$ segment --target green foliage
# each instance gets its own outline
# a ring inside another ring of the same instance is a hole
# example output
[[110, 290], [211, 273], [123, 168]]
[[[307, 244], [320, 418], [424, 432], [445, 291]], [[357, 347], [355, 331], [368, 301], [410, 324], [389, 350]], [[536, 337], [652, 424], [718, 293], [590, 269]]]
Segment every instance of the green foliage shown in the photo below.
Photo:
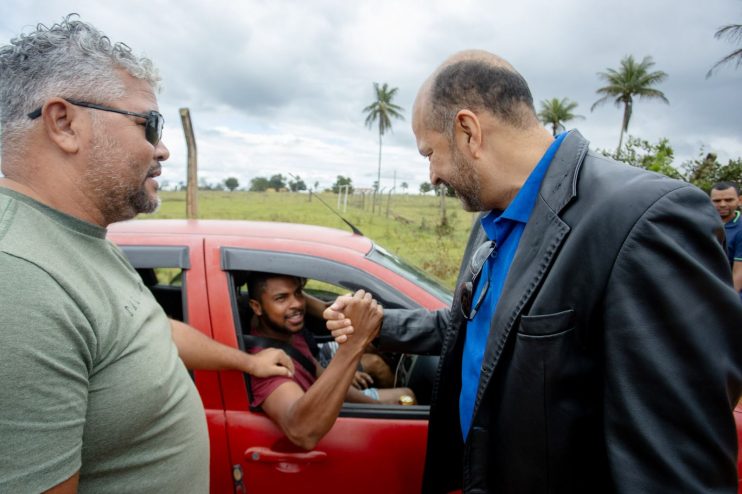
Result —
[[408, 190], [409, 186], [407, 182], [402, 182], [400, 185], [401, 189], [405, 192]]
[[250, 192], [263, 192], [270, 188], [270, 183], [268, 179], [264, 177], [256, 177], [251, 179]]
[[597, 150], [605, 156], [622, 161], [628, 164], [663, 174], [669, 177], [689, 182], [708, 193], [715, 182], [730, 181], [736, 183], [742, 183], [742, 158], [731, 160], [725, 165], [720, 164], [715, 153], [706, 153], [702, 148], [699, 152], [698, 158], [685, 162], [679, 167], [673, 166], [674, 152], [667, 138], [662, 138], [655, 144], [639, 138], [629, 136], [624, 146], [620, 151], [620, 156], [605, 150]]
[[340, 186], [349, 186], [349, 191], [348, 189], [349, 195], [353, 193], [354, 189], [352, 186], [352, 179], [349, 177], [345, 177], [338, 174], [336, 181], [331, 188], [332, 192], [336, 194], [340, 192]]
[[239, 182], [237, 178], [233, 177], [230, 177], [226, 179], [225, 178], [224, 185], [230, 192], [233, 191], [239, 187]]
[[425, 194], [433, 190], [432, 184], [428, 182], [424, 182], [420, 184], [419, 189], [421, 194]]
[[714, 183], [723, 181], [734, 182], [737, 184], [742, 184], [742, 158], [738, 158], [734, 160], [730, 159], [727, 164], [718, 168], [716, 172]]
[[667, 138], [661, 138], [657, 144], [653, 144], [646, 140], [631, 136], [628, 136], [627, 140], [620, 152], [620, 157], [602, 150], [603, 154], [610, 157], [638, 167], [666, 175], [672, 178], [680, 179], [684, 179], [683, 175], [678, 169], [673, 166], [674, 152]]
[[286, 180], [284, 176], [280, 174], [276, 174], [271, 176], [269, 180], [269, 187], [274, 189], [275, 191], [279, 191], [286, 188]]
[[686, 180], [692, 183], [708, 193], [716, 182], [728, 181], [738, 184], [742, 183], [742, 157], [735, 160], [729, 160], [725, 166], [718, 161], [716, 153], [705, 153], [701, 150], [697, 159], [683, 163], [683, 167]]
[[307, 190], [307, 187], [304, 181], [298, 176], [293, 176], [292, 180], [290, 180], [288, 184], [291, 191], [295, 192]]
[[375, 82], [373, 84], [375, 96], [375, 101], [363, 109], [363, 113], [367, 114], [365, 124], [368, 128], [372, 128], [377, 122], [379, 135], [383, 136], [387, 130], [391, 130], [392, 127], [391, 118], [404, 119], [402, 114], [403, 109], [392, 102], [399, 88], [390, 88], [386, 82], [381, 86]]
[[649, 71], [655, 64], [651, 56], [647, 56], [638, 64], [630, 54], [622, 59], [618, 70], [609, 68], [604, 72], [599, 72], [598, 77], [608, 83], [596, 91], [601, 97], [591, 106], [591, 111], [612, 98], [617, 107], [623, 106], [624, 110], [617, 154], [620, 154], [624, 132], [627, 132], [633, 110], [634, 96], [644, 99], [659, 99], [669, 105], [669, 102], [663, 93], [653, 87], [665, 80], [668, 76], [664, 71]]
[[541, 101], [541, 108], [538, 114], [539, 119], [546, 125], [551, 125], [552, 129], [552, 133], [555, 137], [559, 131], [564, 128], [564, 123], [577, 118], [585, 118], [572, 112], [578, 107], [578, 103], [565, 98], [560, 100], [557, 98], [551, 98], [553, 99]]
[[[739, 43], [742, 42], [742, 24], [732, 24], [721, 27], [714, 35], [716, 39], [726, 39], [730, 41]], [[739, 68], [742, 63], [742, 48], [738, 48], [714, 64], [711, 69], [707, 72], [706, 77], [710, 77], [716, 69], [729, 63], [735, 63], [735, 68]]]

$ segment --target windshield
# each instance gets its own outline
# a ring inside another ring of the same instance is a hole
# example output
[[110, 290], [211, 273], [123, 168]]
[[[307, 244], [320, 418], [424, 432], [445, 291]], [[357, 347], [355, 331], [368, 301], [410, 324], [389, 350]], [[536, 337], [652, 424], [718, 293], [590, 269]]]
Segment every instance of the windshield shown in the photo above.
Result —
[[439, 299], [449, 306], [451, 306], [453, 298], [452, 293], [439, 282], [429, 275], [398, 257], [392, 254], [379, 245], [374, 244], [372, 251], [368, 254], [368, 258], [384, 266], [421, 287], [432, 295]]

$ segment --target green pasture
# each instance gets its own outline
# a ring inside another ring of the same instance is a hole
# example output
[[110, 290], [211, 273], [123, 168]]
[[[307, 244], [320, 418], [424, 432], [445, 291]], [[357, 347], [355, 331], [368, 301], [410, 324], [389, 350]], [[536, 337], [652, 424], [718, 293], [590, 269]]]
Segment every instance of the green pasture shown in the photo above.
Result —
[[[446, 198], [446, 213], [447, 225], [441, 226], [440, 197], [413, 195], [400, 195], [384, 196], [379, 212], [378, 204], [375, 213], [371, 213], [371, 200], [369, 196], [356, 195], [348, 197], [347, 210], [343, 215], [369, 238], [442, 281], [446, 286], [453, 288], [466, 241], [474, 218], [474, 214], [463, 211], [457, 198]], [[310, 194], [283, 192], [245, 192], [199, 191], [198, 202], [198, 217], [205, 219], [236, 219], [291, 222], [325, 226], [348, 230], [345, 224], [314, 197], [310, 200]], [[185, 218], [185, 191], [173, 192], [161, 192], [162, 206], [159, 212], [141, 218]], [[337, 210], [338, 195], [330, 193], [321, 193], [320, 198]]]

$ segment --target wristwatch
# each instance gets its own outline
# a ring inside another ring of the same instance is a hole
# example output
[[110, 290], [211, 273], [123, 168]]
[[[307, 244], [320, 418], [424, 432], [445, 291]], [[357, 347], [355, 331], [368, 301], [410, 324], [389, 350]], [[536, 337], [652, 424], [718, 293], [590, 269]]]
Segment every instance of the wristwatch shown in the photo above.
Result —
[[400, 396], [398, 401], [399, 405], [408, 406], [413, 405], [415, 404], [415, 400], [412, 396], [405, 394]]

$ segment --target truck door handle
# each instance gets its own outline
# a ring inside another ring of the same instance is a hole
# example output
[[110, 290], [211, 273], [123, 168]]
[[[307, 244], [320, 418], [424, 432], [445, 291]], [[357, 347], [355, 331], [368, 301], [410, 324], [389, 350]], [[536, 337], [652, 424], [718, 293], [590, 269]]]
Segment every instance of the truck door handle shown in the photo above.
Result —
[[285, 452], [275, 451], [269, 448], [261, 447], [251, 447], [245, 451], [245, 459], [250, 462], [277, 463], [277, 468], [284, 470], [281, 466], [285, 467], [289, 465], [293, 465], [324, 462], [327, 458], [327, 453], [322, 451], [294, 452]]

